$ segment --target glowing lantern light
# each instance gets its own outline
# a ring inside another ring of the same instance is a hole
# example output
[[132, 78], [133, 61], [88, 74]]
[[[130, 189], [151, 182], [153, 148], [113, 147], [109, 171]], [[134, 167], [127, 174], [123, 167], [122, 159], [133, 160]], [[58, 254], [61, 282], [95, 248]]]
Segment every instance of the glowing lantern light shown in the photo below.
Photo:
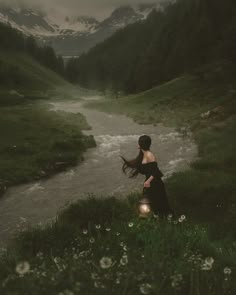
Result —
[[144, 197], [139, 200], [138, 208], [139, 212], [139, 217], [147, 217], [150, 213], [151, 211], [150, 200], [147, 198]]

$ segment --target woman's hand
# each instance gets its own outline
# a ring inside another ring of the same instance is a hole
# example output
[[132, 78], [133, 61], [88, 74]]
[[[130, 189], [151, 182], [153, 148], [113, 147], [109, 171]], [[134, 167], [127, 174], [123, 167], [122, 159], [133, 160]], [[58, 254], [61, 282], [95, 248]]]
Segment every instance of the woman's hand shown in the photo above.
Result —
[[149, 181], [145, 181], [144, 183], [144, 187], [150, 187], [150, 182]]

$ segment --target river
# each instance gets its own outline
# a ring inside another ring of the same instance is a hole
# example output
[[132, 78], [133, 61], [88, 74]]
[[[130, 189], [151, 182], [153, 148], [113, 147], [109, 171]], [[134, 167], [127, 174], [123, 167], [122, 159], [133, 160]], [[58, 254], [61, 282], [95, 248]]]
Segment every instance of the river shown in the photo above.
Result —
[[125, 115], [109, 114], [100, 111], [87, 109], [82, 106], [87, 99], [99, 99], [99, 97], [88, 97], [78, 101], [50, 101], [52, 111], [62, 110], [67, 112], [84, 114], [89, 124], [93, 128], [89, 131], [82, 131], [86, 134], [90, 134], [94, 135], [97, 147], [89, 149], [84, 153], [84, 161], [77, 166], [69, 169], [48, 179], [17, 186], [10, 188], [0, 200], [0, 246], [5, 246], [14, 234], [21, 230], [26, 226], [43, 225], [51, 221], [58, 214], [59, 210], [64, 208], [72, 202], [94, 195], [98, 197], [115, 196], [119, 198], [124, 198], [126, 194], [132, 191], [141, 191], [143, 183], [144, 176], [140, 175], [135, 179], [130, 179], [122, 173], [121, 169], [122, 161], [118, 155], [122, 155], [129, 159], [135, 157], [138, 153], [137, 141], [139, 136], [143, 134], [151, 135], [152, 141], [151, 149], [157, 157], [160, 168], [166, 177], [170, 176], [173, 172], [182, 170], [187, 168], [189, 164], [197, 155], [197, 147], [190, 137], [184, 137], [172, 128], [166, 127], [161, 124], [153, 125], [139, 125]]

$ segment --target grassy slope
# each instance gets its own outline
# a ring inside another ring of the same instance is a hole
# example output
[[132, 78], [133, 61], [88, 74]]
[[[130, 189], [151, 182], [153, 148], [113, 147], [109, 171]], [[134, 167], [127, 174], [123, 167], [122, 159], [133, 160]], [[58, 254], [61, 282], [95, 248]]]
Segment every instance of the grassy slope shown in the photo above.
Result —
[[[167, 186], [170, 199], [175, 209], [179, 212], [184, 208], [187, 213], [198, 220], [218, 222], [225, 229], [235, 221], [236, 216], [236, 199], [235, 195], [236, 189], [236, 140], [235, 136], [236, 132], [235, 92], [232, 90], [232, 86], [222, 83], [212, 84], [208, 81], [203, 82], [192, 76], [184, 76], [142, 93], [113, 100], [106, 99], [102, 102], [91, 102], [86, 106], [110, 112], [117, 112], [124, 113], [140, 123], [152, 123], [163, 122], [167, 125], [174, 126], [182, 130], [180, 127], [186, 126], [190, 127], [193, 132], [194, 138], [198, 145], [200, 159], [193, 163], [191, 169], [185, 172], [178, 173], [168, 180]], [[210, 110], [210, 115], [203, 118], [200, 115]]]
[[74, 87], [62, 78], [50, 70], [42, 66], [30, 57], [23, 54], [4, 53], [0, 52], [0, 60], [6, 67], [11, 68], [14, 64], [16, 73], [14, 83], [10, 77], [10, 84], [0, 85], [0, 132], [1, 136], [0, 147], [0, 194], [4, 192], [7, 187], [11, 185], [47, 176], [61, 170], [70, 165], [74, 165], [77, 161], [82, 159], [82, 153], [86, 148], [96, 145], [91, 136], [87, 137], [82, 134], [81, 130], [90, 128], [83, 116], [79, 114], [69, 115], [63, 112], [57, 113], [48, 111], [48, 108], [37, 103], [38, 99], [48, 99], [52, 96], [66, 97], [70, 96], [68, 89]]
[[[0, 51], [0, 61], [5, 69], [9, 74], [9, 68], [14, 67], [15, 72], [16, 86], [17, 90], [21, 90], [25, 91], [26, 89], [31, 90], [39, 90], [39, 88], [43, 90], [50, 88], [56, 85], [60, 85], [61, 84], [65, 86], [70, 84], [57, 74], [51, 70], [41, 65], [35, 60], [31, 57], [23, 53], [10, 52], [8, 53]], [[3, 86], [1, 88], [9, 88]]]
[[[25, 231], [26, 227], [22, 223], [21, 233], [15, 243], [15, 247], [7, 251], [2, 249], [0, 263], [0, 280], [4, 283], [0, 285], [1, 294], [14, 294], [67, 295], [78, 294], [91, 295], [95, 294], [116, 295], [154, 294], [159, 295], [182, 295], [209, 294], [213, 295], [234, 294], [236, 287], [233, 277], [236, 270], [236, 249], [234, 244], [226, 240], [215, 240], [210, 236], [207, 226], [192, 224], [189, 220], [181, 222], [174, 220], [157, 222], [152, 216], [147, 220], [137, 219], [134, 208], [137, 196], [131, 194], [124, 202], [113, 198], [84, 200], [72, 205], [60, 214], [56, 222], [44, 229], [37, 228]], [[16, 270], [16, 266], [25, 261], [30, 266], [30, 270], [23, 275], [19, 275]], [[102, 257], [108, 257], [112, 261], [108, 261], [107, 268], [103, 268]], [[230, 269], [233, 274], [223, 274], [227, 271], [226, 267]]]

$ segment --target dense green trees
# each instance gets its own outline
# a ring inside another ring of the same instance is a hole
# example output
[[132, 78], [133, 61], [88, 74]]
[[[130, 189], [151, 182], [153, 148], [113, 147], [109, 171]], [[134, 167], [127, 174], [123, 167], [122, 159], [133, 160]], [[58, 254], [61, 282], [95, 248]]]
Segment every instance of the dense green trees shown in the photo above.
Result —
[[[38, 45], [35, 39], [31, 36], [25, 36], [19, 31], [10, 27], [10, 26], [0, 23], [0, 51], [9, 51], [24, 52], [30, 55], [37, 60], [43, 65], [64, 76], [64, 64], [61, 56], [57, 57], [54, 51], [51, 47], [45, 46], [47, 47], [42, 47]], [[0, 66], [0, 72], [3, 72], [5, 70]]]
[[227, 60], [231, 62], [236, 60], [236, 17], [236, 2], [232, 0], [220, 1], [222, 0], [178, 0], [174, 5], [170, 5], [165, 11], [161, 12], [153, 11], [145, 21], [134, 24], [120, 30], [111, 37], [84, 54], [78, 59], [74, 59], [69, 62], [67, 66], [67, 71], [69, 79], [73, 82], [79, 82], [82, 86], [103, 89], [107, 88], [118, 89], [128, 92], [138, 92], [152, 87], [186, 72], [191, 72], [195, 69], [201, 66], [219, 61]]

